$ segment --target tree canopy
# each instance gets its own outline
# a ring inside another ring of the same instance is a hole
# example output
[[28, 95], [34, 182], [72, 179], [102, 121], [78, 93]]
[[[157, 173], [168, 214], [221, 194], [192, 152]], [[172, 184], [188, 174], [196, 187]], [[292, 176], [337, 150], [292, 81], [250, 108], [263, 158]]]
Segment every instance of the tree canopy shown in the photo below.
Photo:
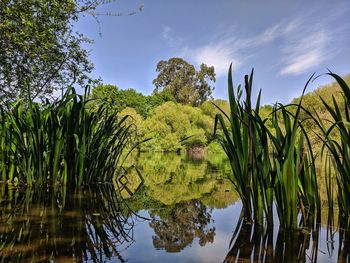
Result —
[[118, 87], [114, 85], [97, 85], [92, 91], [92, 98], [96, 104], [106, 103], [112, 108], [119, 112], [123, 110], [128, 107], [133, 108], [144, 118], [148, 117], [149, 112], [158, 106], [168, 101], [174, 101], [174, 99], [169, 92], [165, 91], [157, 93], [153, 95], [147, 96], [131, 88], [122, 90]]
[[194, 66], [181, 58], [174, 57], [166, 61], [160, 61], [157, 65], [156, 71], [159, 72], [157, 78], [153, 80], [153, 83], [156, 87], [153, 93], [157, 93], [161, 90], [166, 90], [170, 92], [177, 102], [190, 105], [197, 106], [210, 98], [214, 87], [207, 82], [216, 82], [216, 74], [213, 66], [208, 66], [202, 63], [198, 72]]
[[[83, 86], [93, 80], [89, 77], [93, 67], [88, 57], [88, 52], [82, 45], [93, 42], [77, 31], [74, 26], [81, 16], [88, 14], [96, 18], [100, 15], [115, 16], [122, 16], [122, 13], [96, 13], [96, 9], [100, 6], [116, 0], [15, 0], [0, 0], [0, 102], [9, 101], [20, 98], [44, 98], [49, 96], [56, 90], [63, 89], [74, 84]], [[128, 16], [136, 14], [135, 10], [127, 14]], [[143, 4], [137, 9], [142, 12]]]
[[81, 45], [90, 41], [81, 34], [74, 32], [73, 27], [81, 12], [91, 11], [96, 8], [100, 1], [77, 0], [2, 0], [0, 4], [0, 100], [10, 100], [19, 97], [27, 98], [29, 91], [32, 98], [47, 96], [57, 89], [68, 86], [74, 83], [84, 84], [89, 79], [88, 75], [93, 67], [88, 58], [88, 53]]

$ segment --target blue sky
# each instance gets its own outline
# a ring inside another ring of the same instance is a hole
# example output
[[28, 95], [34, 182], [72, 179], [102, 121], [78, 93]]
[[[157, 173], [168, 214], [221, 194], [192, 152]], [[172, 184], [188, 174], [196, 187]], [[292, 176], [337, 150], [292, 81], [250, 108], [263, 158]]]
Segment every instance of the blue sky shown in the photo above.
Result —
[[[243, 78], [254, 66], [255, 76], [254, 90], [256, 94], [261, 87], [263, 91], [263, 103], [286, 102], [299, 95], [304, 85], [312, 73], [321, 74], [326, 72], [327, 68], [340, 75], [350, 73], [350, 5], [349, 0], [326, 1], [322, 0], [265, 1], [239, 0], [234, 1], [226, 0], [152, 0], [142, 2], [134, 0], [121, 0], [99, 7], [98, 12], [122, 13], [126, 14], [143, 5], [145, 10], [132, 16], [99, 16], [100, 25], [90, 16], [82, 17], [76, 28], [96, 43], [87, 47], [91, 53], [90, 57], [95, 66], [94, 77], [101, 77], [104, 84], [113, 84], [123, 88], [133, 88], [145, 94], [150, 94], [153, 90], [152, 80], [156, 77], [156, 65], [161, 60], [166, 60], [172, 57], [181, 57], [199, 68], [201, 63], [214, 66], [217, 74], [214, 93], [214, 98], [227, 98], [227, 71], [230, 63], [233, 62], [233, 76], [236, 84], [243, 82]], [[325, 76], [317, 79], [310, 87], [309, 91], [332, 80]]]

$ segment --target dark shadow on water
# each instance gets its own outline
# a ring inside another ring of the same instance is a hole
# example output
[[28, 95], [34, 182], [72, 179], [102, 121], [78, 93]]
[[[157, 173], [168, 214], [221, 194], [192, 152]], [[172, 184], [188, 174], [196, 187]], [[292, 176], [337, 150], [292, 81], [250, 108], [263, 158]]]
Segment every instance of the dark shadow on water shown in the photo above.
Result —
[[135, 218], [125, 205], [120, 200], [113, 186], [104, 185], [68, 193], [65, 189], [54, 190], [49, 188], [47, 191], [30, 189], [20, 191], [1, 185], [0, 205], [1, 209], [0, 216], [0, 262], [47, 262], [51, 260], [62, 262], [79, 262], [89, 260], [93, 262], [104, 262], [108, 259], [114, 258], [115, 261], [125, 262], [120, 252], [127, 248], [133, 241], [133, 227]]

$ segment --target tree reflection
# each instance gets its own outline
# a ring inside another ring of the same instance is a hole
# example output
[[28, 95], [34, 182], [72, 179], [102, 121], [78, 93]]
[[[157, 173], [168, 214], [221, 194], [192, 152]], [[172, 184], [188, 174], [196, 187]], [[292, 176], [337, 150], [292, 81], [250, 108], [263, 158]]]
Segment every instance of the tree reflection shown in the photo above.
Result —
[[[143, 185], [148, 197], [164, 205], [169, 206], [187, 201], [200, 199], [204, 203], [213, 208], [221, 208], [226, 207], [234, 202], [239, 198], [233, 188], [232, 183], [225, 179], [224, 171], [225, 167], [229, 169], [229, 165], [222, 156], [208, 156], [209, 160], [199, 160], [195, 163], [183, 155], [171, 154], [154, 154], [142, 153], [137, 158], [136, 165], [143, 176]], [[121, 192], [125, 198], [129, 198], [127, 193]], [[211, 163], [211, 158], [216, 159]], [[130, 181], [131, 184], [139, 183]], [[132, 178], [137, 178], [137, 176], [132, 176]], [[131, 185], [130, 188], [136, 188]]]
[[153, 238], [153, 244], [156, 249], [164, 249], [168, 252], [179, 252], [187, 246], [192, 243], [195, 238], [199, 238], [199, 244], [203, 246], [208, 242], [212, 243], [215, 235], [215, 228], [208, 226], [212, 220], [211, 215], [206, 206], [199, 201], [189, 201], [176, 204], [167, 217], [162, 219], [157, 217], [153, 218], [149, 225], [154, 229], [155, 235]]
[[210, 227], [211, 217], [211, 212], [208, 208], [223, 208], [235, 202], [238, 198], [231, 183], [225, 179], [224, 170], [225, 167], [229, 169], [229, 163], [225, 163], [223, 158], [215, 155], [213, 160], [209, 159], [205, 160], [199, 158], [195, 162], [187, 156], [174, 154], [153, 154], [142, 153], [137, 158], [136, 164], [143, 176], [144, 182], [140, 190], [134, 196], [128, 197], [127, 194], [122, 193], [133, 211], [138, 211], [144, 209], [148, 210], [152, 219], [149, 225], [154, 229], [153, 244], [156, 249], [163, 249], [169, 252], [178, 252], [188, 246], [197, 238], [201, 246], [214, 241], [215, 231], [215, 227]]
[[118, 197], [114, 188], [110, 186], [100, 186], [93, 189], [87, 189], [68, 194], [64, 189], [43, 191], [42, 189], [28, 189], [22, 193], [3, 186], [1, 193], [0, 205], [1, 209], [0, 220], [0, 262], [47, 262], [51, 260], [64, 262], [69, 261], [79, 262], [89, 260], [96, 262], [103, 262], [111, 258], [117, 259], [121, 262], [125, 262], [119, 251], [132, 242], [133, 218]]

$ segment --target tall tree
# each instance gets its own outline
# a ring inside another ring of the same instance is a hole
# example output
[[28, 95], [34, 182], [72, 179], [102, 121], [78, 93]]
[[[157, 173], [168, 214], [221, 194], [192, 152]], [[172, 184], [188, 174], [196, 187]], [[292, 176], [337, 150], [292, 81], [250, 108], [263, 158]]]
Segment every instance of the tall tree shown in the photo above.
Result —
[[166, 61], [160, 61], [157, 65], [156, 71], [159, 72], [157, 78], [153, 80], [153, 84], [156, 86], [154, 93], [158, 93], [160, 89], [167, 90], [171, 93], [177, 102], [185, 104], [190, 104], [196, 106], [201, 104], [209, 98], [210, 98], [214, 87], [209, 85], [208, 81], [215, 82], [216, 78], [215, 70], [213, 66], [208, 66], [202, 63], [198, 72], [195, 67], [183, 59], [174, 57]]

